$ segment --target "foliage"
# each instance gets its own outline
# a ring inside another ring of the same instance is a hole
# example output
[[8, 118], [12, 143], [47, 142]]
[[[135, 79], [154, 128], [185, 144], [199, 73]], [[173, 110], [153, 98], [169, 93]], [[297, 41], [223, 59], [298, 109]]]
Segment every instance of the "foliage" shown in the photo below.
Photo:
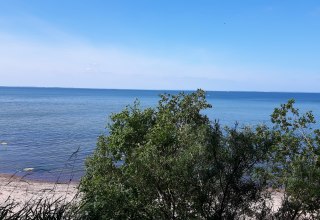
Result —
[[87, 170], [81, 184], [81, 190], [84, 194], [83, 210], [87, 217], [93, 219], [234, 219], [243, 216], [254, 216], [256, 205], [265, 202], [266, 175], [260, 165], [267, 159], [267, 153], [273, 145], [274, 135], [264, 125], [255, 129], [234, 127], [222, 129], [218, 122], [212, 123], [200, 111], [212, 107], [205, 101], [205, 92], [199, 89], [196, 93], [187, 94], [181, 93], [177, 95], [162, 95], [157, 107], [142, 109], [137, 102], [111, 117], [112, 122], [109, 126], [110, 135], [106, 136], [100, 136], [95, 153], [88, 159], [86, 164]]
[[278, 215], [280, 218], [293, 219], [298, 218], [302, 216], [319, 220], [320, 216], [320, 151], [319, 147], [320, 134], [319, 130], [313, 128], [316, 122], [311, 111], [301, 115], [298, 109], [294, 107], [294, 100], [289, 100], [287, 104], [283, 104], [280, 108], [276, 108], [272, 116], [272, 120], [275, 124], [274, 131], [278, 137], [277, 145], [275, 145], [272, 164], [273, 168], [272, 173], [274, 178], [275, 186], [283, 188], [284, 194], [283, 206], [279, 211]]

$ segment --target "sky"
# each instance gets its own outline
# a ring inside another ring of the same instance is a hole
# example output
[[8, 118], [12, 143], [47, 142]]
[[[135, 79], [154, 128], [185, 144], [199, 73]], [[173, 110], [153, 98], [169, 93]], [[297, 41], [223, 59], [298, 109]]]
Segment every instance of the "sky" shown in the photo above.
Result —
[[0, 0], [0, 86], [72, 87], [81, 88], [144, 89], [156, 89], [193, 90], [199, 88], [214, 91], [269, 91], [292, 92], [320, 92], [320, 1], [272, 0], [223, 0], [100, 0], [45, 0]]

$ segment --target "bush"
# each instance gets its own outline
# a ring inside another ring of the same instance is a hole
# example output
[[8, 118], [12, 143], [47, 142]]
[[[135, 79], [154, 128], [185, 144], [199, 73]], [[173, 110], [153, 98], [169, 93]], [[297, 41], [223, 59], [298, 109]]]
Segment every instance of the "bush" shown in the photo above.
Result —
[[266, 126], [238, 128], [237, 124], [234, 128], [221, 128], [218, 122], [211, 123], [200, 111], [212, 107], [205, 101], [205, 92], [199, 89], [196, 93], [187, 94], [181, 93], [177, 95], [162, 95], [157, 107], [141, 109], [138, 102], [119, 113], [111, 116], [112, 122], [109, 126], [109, 136], [100, 136], [95, 152], [86, 162], [86, 174], [82, 180], [80, 188], [84, 195], [83, 200], [83, 211], [88, 218], [95, 219], [235, 219], [245, 216], [265, 216], [261, 210], [268, 196], [266, 189], [268, 183], [266, 174], [262, 166], [268, 158], [270, 150], [275, 144], [275, 135]]
[[284, 197], [282, 206], [276, 216], [282, 219], [296, 219], [300, 218], [315, 219], [320, 219], [320, 143], [320, 131], [314, 128], [316, 122], [311, 111], [301, 115], [298, 109], [294, 107], [294, 100], [289, 100], [287, 104], [283, 104], [280, 108], [276, 108], [272, 116], [272, 120], [275, 124], [273, 131], [277, 136], [277, 144], [273, 150], [272, 159], [272, 174], [275, 187], [284, 189]]

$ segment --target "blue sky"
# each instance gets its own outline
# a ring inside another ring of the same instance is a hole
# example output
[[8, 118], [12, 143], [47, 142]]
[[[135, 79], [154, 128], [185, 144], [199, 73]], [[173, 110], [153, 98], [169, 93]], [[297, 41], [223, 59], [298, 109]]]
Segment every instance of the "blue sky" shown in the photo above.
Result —
[[202, 88], [207, 90], [240, 91], [285, 91], [320, 92], [320, 1], [298, 1], [290, 0], [274, 1], [246, 0], [240, 1], [170, 0], [155, 0], [71, 1], [0, 0], [0, 86], [39, 86], [99, 88], [162, 89], [191, 89]]

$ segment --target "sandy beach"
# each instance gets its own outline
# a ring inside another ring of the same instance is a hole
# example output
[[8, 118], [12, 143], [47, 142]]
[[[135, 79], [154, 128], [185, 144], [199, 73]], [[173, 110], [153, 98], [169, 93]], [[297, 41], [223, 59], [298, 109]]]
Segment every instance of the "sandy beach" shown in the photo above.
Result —
[[[21, 177], [1, 174], [0, 177], [0, 204], [4, 202], [9, 199], [17, 201], [23, 203], [35, 199], [35, 200], [43, 198], [56, 199], [60, 198], [68, 202], [74, 199], [78, 192], [78, 183], [72, 182], [69, 184], [65, 183], [61, 183], [57, 184], [53, 182], [48, 182], [33, 180], [26, 180]], [[276, 211], [280, 206], [283, 193], [279, 191], [271, 191], [271, 201], [269, 201], [269, 206], [271, 206], [273, 211]]]
[[14, 200], [23, 203], [35, 199], [49, 198], [50, 199], [57, 199], [59, 198], [64, 200], [67, 202], [71, 201], [77, 194], [78, 190], [77, 189], [78, 183], [72, 183], [67, 184], [65, 183], [59, 184], [52, 182], [48, 182], [32, 180], [28, 180], [18, 176], [7, 175], [2, 173], [0, 176], [0, 204], [8, 200]]

